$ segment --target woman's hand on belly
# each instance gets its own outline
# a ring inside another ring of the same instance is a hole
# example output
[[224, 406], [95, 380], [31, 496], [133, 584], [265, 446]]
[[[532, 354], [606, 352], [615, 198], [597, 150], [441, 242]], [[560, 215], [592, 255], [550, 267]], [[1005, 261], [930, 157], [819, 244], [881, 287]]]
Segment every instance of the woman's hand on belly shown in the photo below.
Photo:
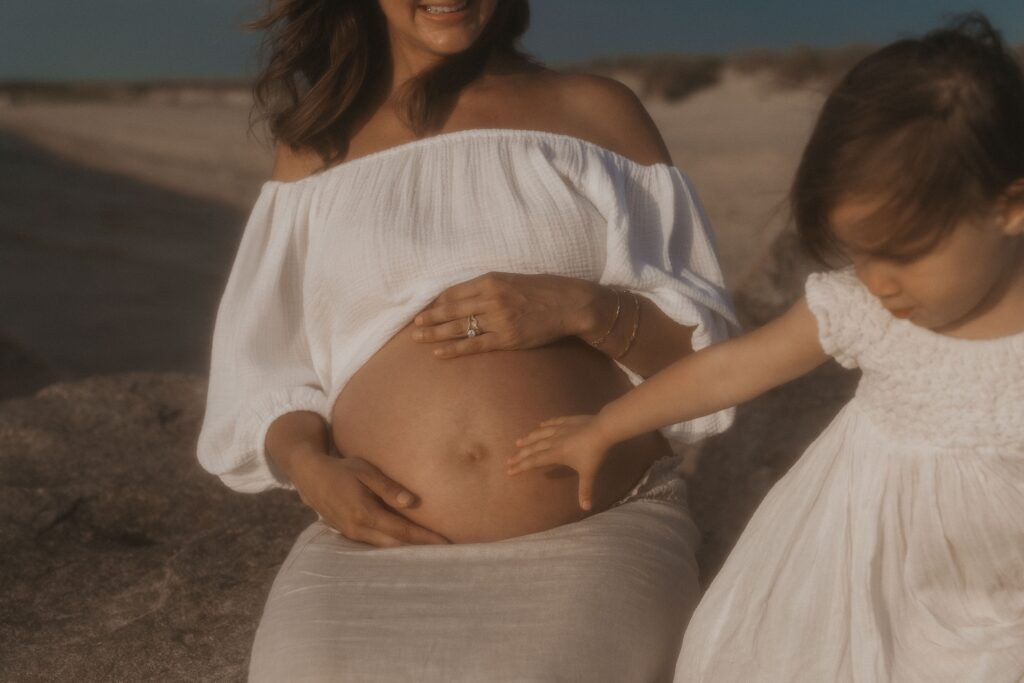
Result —
[[408, 508], [416, 502], [416, 498], [403, 487], [385, 475], [374, 465], [360, 458], [337, 458], [321, 454], [310, 459], [304, 468], [296, 470], [293, 481], [304, 503], [319, 513], [326, 523], [349, 539], [380, 547], [392, 547], [407, 544], [444, 544], [449, 542], [446, 538], [412, 522], [390, 510], [384, 501], [388, 501], [397, 508]]
[[[489, 273], [450, 287], [442, 292], [429, 307], [415, 317], [413, 337], [416, 342], [439, 344], [433, 353], [440, 358], [450, 358], [491, 351], [537, 348], [564, 337], [576, 335], [588, 329], [588, 320], [598, 285], [575, 278], [541, 274]], [[474, 315], [480, 330], [475, 336], [468, 336], [470, 315]]]

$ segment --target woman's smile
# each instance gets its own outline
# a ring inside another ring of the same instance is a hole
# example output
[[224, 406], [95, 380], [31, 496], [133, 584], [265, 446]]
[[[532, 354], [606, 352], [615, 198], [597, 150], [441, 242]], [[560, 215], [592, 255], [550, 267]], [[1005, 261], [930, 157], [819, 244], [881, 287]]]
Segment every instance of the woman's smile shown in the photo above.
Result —
[[464, 18], [470, 3], [470, 0], [462, 0], [461, 2], [451, 3], [445, 3], [433, 2], [420, 4], [418, 7], [433, 19], [442, 19], [446, 21], [455, 21]]

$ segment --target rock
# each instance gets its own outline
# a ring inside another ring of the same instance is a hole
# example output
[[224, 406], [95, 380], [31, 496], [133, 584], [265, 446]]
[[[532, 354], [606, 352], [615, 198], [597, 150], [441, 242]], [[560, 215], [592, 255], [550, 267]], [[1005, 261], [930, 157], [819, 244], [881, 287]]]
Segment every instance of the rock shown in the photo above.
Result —
[[0, 336], [0, 400], [10, 397], [29, 394], [53, 382], [56, 378], [53, 372], [44, 361], [28, 351], [10, 339]]
[[795, 230], [790, 227], [780, 233], [750, 276], [734, 294], [735, 305], [745, 328], [758, 326], [780, 315], [801, 296], [807, 276], [813, 272], [823, 270], [824, 266], [814, 261], [803, 251]]
[[0, 586], [0, 679], [14, 681], [243, 681], [249, 649], [270, 583], [298, 533], [315, 518], [292, 494], [280, 491], [257, 495], [237, 495], [199, 467], [194, 455], [205, 395], [205, 379], [194, 375], [137, 373], [105, 376], [52, 385], [33, 396], [0, 403]]

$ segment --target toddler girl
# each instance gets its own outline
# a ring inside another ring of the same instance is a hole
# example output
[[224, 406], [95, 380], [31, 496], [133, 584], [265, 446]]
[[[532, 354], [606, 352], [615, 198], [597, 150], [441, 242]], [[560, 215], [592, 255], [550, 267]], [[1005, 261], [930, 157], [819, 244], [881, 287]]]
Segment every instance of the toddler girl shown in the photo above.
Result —
[[785, 315], [754, 332], [683, 358], [594, 415], [550, 419], [519, 442], [509, 473], [558, 463], [579, 472], [581, 506], [588, 508], [595, 474], [612, 445], [644, 432], [743, 402], [815, 368], [829, 357], [863, 372], [855, 397], [764, 499], [692, 618], [676, 668], [676, 680], [725, 682], [939, 681], [1006, 683], [1024, 680], [1024, 81], [1019, 65], [985, 19], [975, 14], [944, 30], [888, 46], [860, 62], [829, 95], [802, 159], [791, 195], [801, 241], [820, 257], [844, 256], [850, 266], [809, 277], [805, 295]]

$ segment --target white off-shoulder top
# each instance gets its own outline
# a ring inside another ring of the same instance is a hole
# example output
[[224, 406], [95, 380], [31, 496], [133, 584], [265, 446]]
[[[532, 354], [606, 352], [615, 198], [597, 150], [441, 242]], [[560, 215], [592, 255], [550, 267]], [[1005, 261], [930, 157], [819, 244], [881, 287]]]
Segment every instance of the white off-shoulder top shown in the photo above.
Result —
[[[734, 320], [707, 220], [688, 180], [669, 164], [641, 165], [595, 144], [567, 135], [527, 130], [476, 129], [429, 137], [346, 162], [299, 181], [265, 183], [249, 218], [219, 308], [214, 333], [207, 404], [197, 452], [202, 465], [235, 490], [253, 492], [288, 484], [272, 466], [263, 447], [266, 431], [276, 418], [291, 411], [313, 411], [329, 422], [331, 406], [351, 376], [422, 308], [447, 287], [490, 271], [557, 274], [630, 289], [648, 298], [678, 322], [696, 327], [692, 344], [698, 349], [726, 337]], [[723, 412], [663, 430], [677, 444], [722, 431], [731, 424], [732, 412]], [[643, 380], [622, 366], [635, 384]]]

